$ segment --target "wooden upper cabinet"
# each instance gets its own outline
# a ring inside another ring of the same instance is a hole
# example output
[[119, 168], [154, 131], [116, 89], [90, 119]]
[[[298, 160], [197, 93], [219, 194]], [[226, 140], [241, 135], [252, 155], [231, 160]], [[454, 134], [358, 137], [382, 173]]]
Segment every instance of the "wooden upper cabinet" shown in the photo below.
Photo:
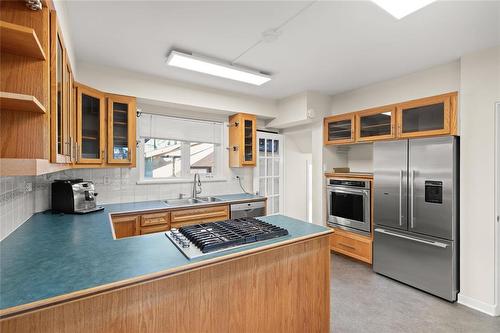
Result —
[[411, 101], [399, 104], [397, 107], [398, 127], [397, 131], [400, 138], [406, 138], [439, 135], [455, 135], [457, 130], [456, 123], [456, 103], [457, 93], [450, 93]]
[[76, 136], [77, 130], [76, 126], [77, 121], [76, 104], [76, 96], [74, 84], [74, 79], [71, 67], [69, 61], [67, 61], [66, 68], [66, 72], [67, 78], [66, 82], [67, 96], [66, 101], [68, 112], [68, 117], [69, 121], [67, 124], [68, 127], [67, 132], [68, 133], [67, 139], [70, 143], [69, 147], [70, 149], [70, 157], [71, 163], [75, 163], [76, 159], [77, 151], [76, 152], [77, 142]]
[[396, 106], [385, 106], [387, 107], [376, 108], [358, 112], [356, 114], [356, 141], [374, 141], [378, 140], [391, 139], [395, 137], [396, 110]]
[[229, 117], [229, 144], [230, 148], [229, 157], [229, 163], [230, 167], [235, 167], [256, 166], [256, 116], [248, 114], [240, 113]]
[[332, 116], [324, 118], [324, 144], [349, 144], [359, 142], [371, 142], [379, 140], [446, 135], [457, 135], [457, 92], [444, 94], [376, 108], [350, 113]]
[[108, 141], [107, 146], [107, 162], [111, 164], [130, 164], [135, 166], [136, 156], [135, 157], [136, 145], [136, 99], [133, 97], [107, 94], [107, 103], [108, 107], [107, 126]]
[[68, 62], [63, 38], [57, 20], [56, 11], [50, 12], [50, 63], [50, 101], [51, 105], [50, 128], [50, 140], [51, 144], [50, 155], [50, 159], [52, 163], [70, 163], [72, 158], [73, 138], [71, 131], [70, 100], [71, 89], [69, 88], [71, 71], [68, 68]]
[[105, 128], [105, 114], [106, 110], [105, 103], [105, 96], [102, 92], [77, 83], [77, 163], [88, 164], [103, 164], [106, 158], [105, 149], [106, 145]]
[[343, 144], [350, 143], [354, 142], [355, 138], [355, 113], [348, 113], [350, 114], [345, 114], [327, 117], [324, 120], [324, 144]]

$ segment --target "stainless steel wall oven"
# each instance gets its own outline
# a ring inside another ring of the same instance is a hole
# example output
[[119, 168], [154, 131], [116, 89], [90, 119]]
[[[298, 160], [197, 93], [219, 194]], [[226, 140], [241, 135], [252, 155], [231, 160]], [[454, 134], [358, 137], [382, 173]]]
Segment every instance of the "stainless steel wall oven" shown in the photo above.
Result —
[[371, 230], [370, 223], [371, 217], [370, 202], [371, 204], [370, 186], [370, 182], [362, 180], [346, 180], [328, 179], [327, 184], [328, 206], [328, 225], [335, 227], [339, 227], [362, 234], [370, 234]]

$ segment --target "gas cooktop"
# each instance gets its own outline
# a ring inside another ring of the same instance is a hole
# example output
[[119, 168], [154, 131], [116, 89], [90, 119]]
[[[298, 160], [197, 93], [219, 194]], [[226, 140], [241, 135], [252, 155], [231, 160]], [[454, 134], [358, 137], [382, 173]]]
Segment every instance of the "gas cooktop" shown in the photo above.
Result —
[[165, 234], [172, 242], [188, 259], [192, 259], [213, 253], [265, 240], [288, 235], [288, 230], [257, 219], [255, 218], [247, 217], [223, 221], [185, 226], [178, 229], [173, 228]]

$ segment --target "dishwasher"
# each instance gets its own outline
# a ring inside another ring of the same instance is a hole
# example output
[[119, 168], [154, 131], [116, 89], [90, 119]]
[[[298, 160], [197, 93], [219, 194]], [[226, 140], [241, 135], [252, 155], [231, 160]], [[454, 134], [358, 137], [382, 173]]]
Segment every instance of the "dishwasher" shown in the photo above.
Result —
[[252, 202], [236, 204], [231, 204], [230, 207], [231, 215], [230, 217], [231, 219], [247, 217], [254, 217], [265, 216], [266, 212], [265, 201], [258, 201], [256, 202]]

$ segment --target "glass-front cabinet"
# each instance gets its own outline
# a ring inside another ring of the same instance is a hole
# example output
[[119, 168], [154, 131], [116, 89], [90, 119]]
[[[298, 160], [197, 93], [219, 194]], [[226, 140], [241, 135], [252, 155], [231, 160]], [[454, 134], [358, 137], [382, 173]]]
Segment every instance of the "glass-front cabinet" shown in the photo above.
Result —
[[324, 144], [343, 144], [350, 143], [354, 142], [355, 138], [354, 132], [355, 126], [355, 115], [356, 114], [352, 113], [335, 116], [331, 116], [324, 119]]
[[243, 159], [242, 164], [255, 165], [255, 133], [256, 129], [255, 124], [255, 119], [251, 117], [243, 117], [243, 133], [244, 137]]
[[77, 163], [100, 164], [105, 163], [105, 98], [104, 94], [96, 90], [79, 84], [77, 87]]
[[455, 134], [456, 128], [452, 128], [452, 124], [456, 124], [455, 113], [456, 115], [456, 94], [447, 94], [438, 96], [402, 103], [397, 106], [398, 125], [398, 136], [402, 138], [449, 134]]
[[107, 156], [107, 162], [114, 164], [135, 164], [135, 152], [136, 112], [136, 103], [135, 98], [126, 96], [113, 95], [107, 94], [108, 113], [107, 124], [108, 131]]
[[395, 138], [396, 107], [395, 106], [387, 106], [363, 111], [356, 113], [356, 141], [372, 141]]
[[230, 167], [235, 167], [256, 166], [256, 117], [253, 115], [240, 113], [229, 117], [229, 161]]
[[51, 143], [50, 156], [51, 163], [70, 163], [72, 159], [73, 137], [70, 113], [73, 111], [70, 104], [71, 98], [71, 70], [67, 58], [65, 46], [57, 22], [56, 12], [52, 12], [50, 16], [51, 30], [51, 47], [50, 51], [52, 55], [50, 59], [51, 74], [51, 84], [50, 88], [51, 102], [50, 139]]
[[458, 135], [457, 120], [457, 91], [445, 94], [418, 99], [400, 103], [383, 106], [366, 110], [337, 115], [324, 118], [324, 145], [362, 143], [380, 140], [399, 139], [445, 135]]

